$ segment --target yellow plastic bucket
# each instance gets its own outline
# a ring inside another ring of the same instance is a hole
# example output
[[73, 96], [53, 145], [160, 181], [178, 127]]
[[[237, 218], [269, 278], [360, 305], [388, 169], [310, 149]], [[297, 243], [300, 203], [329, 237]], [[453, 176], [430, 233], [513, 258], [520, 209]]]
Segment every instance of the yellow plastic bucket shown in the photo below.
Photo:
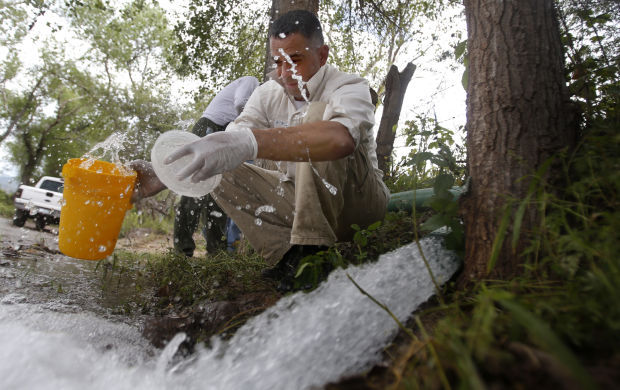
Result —
[[60, 251], [64, 254], [71, 257], [88, 260], [100, 260], [111, 254], [114, 249], [126, 211], [132, 207], [130, 201], [136, 178], [136, 172], [128, 170], [111, 163], [103, 161], [87, 161], [83, 159], [71, 159], [63, 166], [62, 173], [64, 180], [63, 203], [61, 208], [58, 243]]

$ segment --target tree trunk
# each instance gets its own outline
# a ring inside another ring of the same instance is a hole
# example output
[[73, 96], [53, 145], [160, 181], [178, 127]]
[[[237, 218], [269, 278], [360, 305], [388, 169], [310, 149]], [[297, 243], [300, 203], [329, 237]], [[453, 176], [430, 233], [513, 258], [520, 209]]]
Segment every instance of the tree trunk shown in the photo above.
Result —
[[[294, 1], [286, 0], [272, 0], [272, 4], [270, 16], [270, 26], [272, 22], [280, 16], [290, 11], [300, 9], [307, 10], [316, 14], [318, 14], [319, 6], [319, 0], [298, 0]], [[268, 73], [272, 70], [273, 59], [271, 58], [270, 51], [269, 38], [267, 37], [264, 75], [264, 79], [266, 82]]]
[[386, 90], [385, 94], [383, 111], [376, 139], [377, 147], [376, 151], [378, 160], [378, 168], [387, 175], [393, 147], [396, 131], [396, 126], [399, 119], [406, 90], [416, 68], [414, 64], [408, 63], [405, 69], [399, 73], [398, 68], [394, 65], [391, 66], [386, 79], [385, 86]]
[[[564, 76], [563, 55], [553, 0], [488, 1], [465, 0], [465, 9], [468, 33], [469, 83], [467, 89], [467, 131], [468, 167], [471, 180], [469, 192], [461, 204], [466, 232], [465, 270], [461, 282], [487, 276], [487, 266], [504, 208], [509, 199], [523, 200], [531, 183], [530, 177], [544, 161], [571, 143], [574, 138], [573, 122]], [[521, 227], [521, 237], [514, 249], [510, 243], [512, 234], [509, 227], [492, 276], [506, 279], [520, 271], [524, 258], [521, 254], [526, 243], [527, 236], [537, 224], [539, 216], [535, 207], [529, 207], [524, 215]]]

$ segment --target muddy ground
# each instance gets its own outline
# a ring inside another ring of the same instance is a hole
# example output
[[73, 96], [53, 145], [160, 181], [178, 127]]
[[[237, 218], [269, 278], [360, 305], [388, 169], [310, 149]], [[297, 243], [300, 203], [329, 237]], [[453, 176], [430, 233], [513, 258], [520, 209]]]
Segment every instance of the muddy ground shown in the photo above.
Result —
[[[0, 299], [1, 303], [21, 302], [43, 304], [51, 306], [62, 306], [64, 310], [87, 311], [107, 317], [115, 316], [116, 320], [140, 326], [144, 319], [139, 316], [125, 316], [118, 309], [135, 298], [137, 290], [129, 278], [123, 280], [107, 277], [102, 262], [73, 259], [62, 254], [58, 249], [58, 226], [48, 226], [42, 231], [37, 231], [34, 222], [30, 220], [21, 228], [14, 226], [11, 219], [0, 218]], [[148, 251], [166, 251], [166, 237], [156, 237], [146, 232], [119, 241], [119, 247]], [[138, 293], [145, 300], [152, 298], [154, 288], [146, 288]]]
[[[232, 301], [203, 302], [197, 307], [170, 306], [170, 310], [153, 309], [156, 301], [166, 298], [157, 286], [134, 277], [141, 273], [142, 269], [110, 270], [110, 260], [94, 261], [80, 260], [65, 256], [58, 249], [58, 226], [48, 226], [42, 231], [37, 231], [33, 222], [29, 220], [23, 228], [15, 227], [10, 219], [0, 217], [0, 303], [32, 303], [48, 305], [64, 311], [88, 311], [113, 320], [132, 324], [143, 330], [143, 335], [156, 346], [162, 347], [177, 333], [183, 331], [192, 339], [188, 344], [191, 348], [195, 341], [217, 333], [233, 318], [245, 312], [256, 312], [255, 307], [264, 308], [274, 303], [281, 296], [272, 289], [243, 295]], [[138, 228], [118, 240], [116, 249], [123, 249], [136, 253], [167, 253], [172, 247], [172, 235], [155, 234], [148, 229]], [[205, 256], [204, 241], [198, 232], [194, 237], [198, 246], [194, 256]]]
[[[48, 225], [42, 232], [36, 229], [33, 221], [29, 219], [22, 228], [17, 227], [12, 224], [12, 219], [0, 217], [0, 240], [3, 247], [14, 245], [43, 245], [52, 251], [58, 251], [58, 225]], [[172, 247], [172, 235], [153, 234], [150, 229], [136, 229], [128, 234], [127, 237], [118, 238], [117, 248], [122, 249], [129, 249], [141, 252], [156, 253], [163, 253]], [[199, 243], [201, 236], [197, 233], [194, 238]], [[196, 252], [197, 254], [204, 253], [199, 247]]]
[[[23, 228], [14, 227], [11, 219], [0, 218], [0, 304], [33, 303], [45, 305], [52, 310], [66, 312], [82, 312], [87, 311], [111, 320], [130, 324], [142, 330], [143, 334], [154, 346], [161, 347], [178, 332], [183, 330], [191, 339], [182, 345], [181, 353], [191, 353], [195, 342], [212, 334], [216, 334], [234, 318], [239, 318], [243, 313], [254, 312], [256, 308], [262, 308], [256, 314], [277, 301], [280, 295], [270, 288], [261, 292], [244, 295], [233, 301], [206, 302], [197, 308], [186, 308], [167, 315], [140, 314], [140, 310], [130, 310], [131, 315], [121, 309], [125, 300], [135, 300], [136, 290], [130, 279], [112, 283], [103, 276], [102, 262], [79, 260], [65, 256], [58, 251], [57, 226], [49, 226], [43, 231], [37, 231], [32, 221], [28, 221]], [[117, 248], [138, 252], [161, 253], [167, 252], [172, 246], [172, 236], [154, 234], [146, 229], [137, 229], [118, 241]], [[348, 379], [339, 384], [326, 385], [330, 389], [355, 389], [386, 388], [393, 380], [394, 370], [388, 362], [393, 359], [386, 356], [386, 360], [366, 375]], [[388, 348], [395, 357], [407, 356], [401, 349], [411, 349], [409, 343], [399, 343]], [[155, 286], [142, 290], [144, 301], [152, 300], [159, 294]], [[198, 233], [195, 238], [200, 247], [202, 239]]]

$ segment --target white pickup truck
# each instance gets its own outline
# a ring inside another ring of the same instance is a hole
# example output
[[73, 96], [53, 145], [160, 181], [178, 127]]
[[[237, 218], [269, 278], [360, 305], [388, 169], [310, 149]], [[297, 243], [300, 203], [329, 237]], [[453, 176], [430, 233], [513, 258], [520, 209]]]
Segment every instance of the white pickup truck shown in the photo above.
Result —
[[58, 224], [63, 196], [63, 187], [64, 183], [62, 179], [56, 177], [44, 176], [34, 186], [21, 185], [16, 192], [14, 203], [16, 209], [13, 220], [13, 224], [19, 227], [23, 226], [28, 218], [34, 218], [35, 223], [37, 230], [43, 230], [46, 224]]

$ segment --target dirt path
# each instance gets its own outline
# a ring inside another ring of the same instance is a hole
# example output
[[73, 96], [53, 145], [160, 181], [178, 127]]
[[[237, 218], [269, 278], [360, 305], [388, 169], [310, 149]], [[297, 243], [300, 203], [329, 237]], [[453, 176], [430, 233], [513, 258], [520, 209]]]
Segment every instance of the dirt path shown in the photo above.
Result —
[[57, 226], [48, 226], [42, 231], [37, 231], [32, 220], [28, 220], [25, 225], [21, 228], [14, 226], [11, 219], [7, 218], [0, 218], [0, 238], [3, 247], [9, 246], [14, 247], [18, 245], [32, 245], [36, 244], [41, 245], [56, 251], [58, 250]]
[[[128, 271], [121, 275], [110, 270], [103, 262], [80, 260], [65, 256], [58, 249], [57, 226], [49, 226], [43, 231], [37, 231], [32, 221], [28, 221], [24, 227], [20, 228], [13, 225], [11, 219], [0, 218], [0, 304], [27, 303], [43, 304], [61, 311], [88, 311], [108, 317], [113, 314], [118, 313], [126, 302], [152, 299], [154, 289], [144, 285], [139, 291], [134, 284], [132, 271]], [[163, 239], [142, 236], [125, 245], [134, 249], [142, 246], [146, 247], [161, 248], [154, 243]], [[129, 316], [115, 316], [118, 321], [129, 322], [135, 321]]]
[[[35, 226], [33, 220], [28, 220], [22, 228], [17, 227], [12, 224], [12, 219], [0, 217], [0, 241], [3, 247], [12, 247], [37, 245], [48, 248], [52, 251], [58, 251], [58, 226], [54, 225], [46, 226], [43, 231], [38, 231]], [[172, 233], [168, 234], [161, 234], [153, 233], [149, 228], [139, 228], [133, 230], [124, 237], [118, 239], [116, 249], [121, 249], [143, 253], [164, 253], [173, 247], [173, 238]], [[204, 248], [204, 241], [200, 234], [196, 232], [194, 239], [198, 246], [195, 253], [198, 256], [205, 253]]]

